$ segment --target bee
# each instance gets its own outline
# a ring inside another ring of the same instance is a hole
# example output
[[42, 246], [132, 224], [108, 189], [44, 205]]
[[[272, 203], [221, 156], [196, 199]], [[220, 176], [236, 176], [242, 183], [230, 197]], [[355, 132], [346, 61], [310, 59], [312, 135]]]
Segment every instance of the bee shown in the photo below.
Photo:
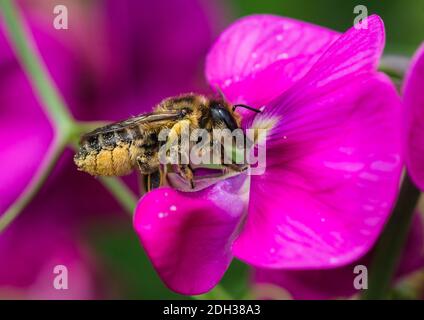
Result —
[[[224, 98], [211, 98], [201, 95], [191, 93], [165, 99], [154, 108], [153, 112], [133, 117], [127, 120], [107, 125], [86, 134], [81, 138], [79, 151], [74, 155], [74, 161], [79, 170], [86, 172], [94, 176], [121, 176], [129, 174], [137, 167], [141, 174], [149, 179], [149, 189], [159, 186], [163, 177], [159, 156], [159, 150], [163, 143], [158, 138], [160, 131], [164, 129], [169, 129], [172, 136], [178, 138], [184, 125], [188, 125], [190, 129], [205, 129], [209, 132], [216, 128], [234, 130], [240, 128], [241, 117], [235, 112], [235, 108], [239, 106], [258, 112], [260, 111], [244, 105], [231, 106]], [[194, 173], [190, 164], [179, 164], [178, 169], [182, 177], [188, 181], [194, 189]], [[230, 164], [226, 166], [231, 170], [240, 171], [245, 170], [243, 166]]]

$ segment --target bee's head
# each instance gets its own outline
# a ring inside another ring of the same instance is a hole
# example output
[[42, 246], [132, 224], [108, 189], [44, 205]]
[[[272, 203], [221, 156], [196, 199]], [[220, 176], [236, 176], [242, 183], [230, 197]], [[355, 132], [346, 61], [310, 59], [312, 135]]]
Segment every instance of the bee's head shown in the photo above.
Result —
[[214, 100], [210, 101], [210, 113], [215, 127], [227, 128], [232, 131], [239, 128], [238, 122], [236, 118], [234, 113], [228, 108], [225, 102]]

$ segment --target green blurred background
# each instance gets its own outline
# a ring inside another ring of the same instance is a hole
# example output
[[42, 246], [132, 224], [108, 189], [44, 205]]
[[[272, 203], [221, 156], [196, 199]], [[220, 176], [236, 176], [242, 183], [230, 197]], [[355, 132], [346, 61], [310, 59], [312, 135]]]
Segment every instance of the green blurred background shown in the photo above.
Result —
[[[344, 0], [241, 0], [226, 1], [221, 0], [222, 4], [226, 11], [222, 28], [238, 18], [247, 15], [257, 13], [271, 13], [303, 20], [338, 30], [343, 31], [352, 26], [355, 16], [354, 7], [358, 5], [366, 5], [369, 14], [378, 13], [386, 23], [387, 41], [386, 53], [392, 53], [410, 56], [424, 39], [424, 0], [370, 0], [366, 1]], [[138, 239], [132, 229], [130, 222], [117, 226], [115, 221], [112, 223], [96, 221], [83, 235], [90, 240], [97, 258], [105, 268], [104, 291], [109, 298], [128, 299], [189, 299], [178, 295], [168, 290], [159, 279], [144, 253], [140, 248]], [[235, 298], [241, 298], [246, 297], [249, 272], [246, 266], [235, 260], [221, 283], [226, 290]]]

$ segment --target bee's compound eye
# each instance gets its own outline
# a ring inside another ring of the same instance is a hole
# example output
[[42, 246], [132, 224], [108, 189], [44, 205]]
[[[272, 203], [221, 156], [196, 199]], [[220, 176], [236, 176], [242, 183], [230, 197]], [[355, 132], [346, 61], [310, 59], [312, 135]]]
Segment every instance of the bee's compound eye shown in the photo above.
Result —
[[237, 124], [234, 119], [226, 108], [219, 104], [218, 104], [211, 106], [211, 113], [212, 117], [215, 121], [219, 121], [224, 122], [228, 129], [233, 130], [237, 129], [238, 128]]

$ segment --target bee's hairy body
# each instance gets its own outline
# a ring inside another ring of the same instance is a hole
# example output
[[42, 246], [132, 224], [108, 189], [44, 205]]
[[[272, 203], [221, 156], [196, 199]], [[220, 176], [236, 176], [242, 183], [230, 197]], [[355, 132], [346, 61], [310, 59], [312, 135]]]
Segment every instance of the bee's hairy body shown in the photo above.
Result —
[[[80, 169], [96, 176], [120, 176], [129, 174], [133, 170], [137, 163], [137, 158], [153, 157], [152, 156], [157, 146], [157, 142], [154, 138], [154, 132], [148, 131], [145, 125], [138, 125], [133, 127], [123, 128], [113, 132], [107, 133], [101, 133], [91, 136], [83, 143], [79, 152], [75, 158], [75, 162]], [[146, 168], [146, 173], [151, 173], [148, 171], [154, 171], [154, 167], [150, 169]]]
[[[160, 131], [167, 128], [179, 135], [182, 122], [187, 123], [191, 129], [200, 128], [210, 130], [214, 128], [239, 127], [240, 120], [237, 115], [233, 114], [228, 104], [221, 100], [213, 100], [201, 95], [187, 94], [166, 99], [157, 105], [152, 113], [138, 116], [133, 118], [97, 129], [82, 137], [80, 149], [73, 159], [79, 169], [95, 176], [120, 176], [130, 174], [137, 166], [142, 174], [151, 174], [157, 172], [160, 167], [158, 155], [160, 144], [158, 137]], [[225, 112], [226, 122], [221, 119], [217, 119], [215, 107], [219, 106], [219, 112]]]

